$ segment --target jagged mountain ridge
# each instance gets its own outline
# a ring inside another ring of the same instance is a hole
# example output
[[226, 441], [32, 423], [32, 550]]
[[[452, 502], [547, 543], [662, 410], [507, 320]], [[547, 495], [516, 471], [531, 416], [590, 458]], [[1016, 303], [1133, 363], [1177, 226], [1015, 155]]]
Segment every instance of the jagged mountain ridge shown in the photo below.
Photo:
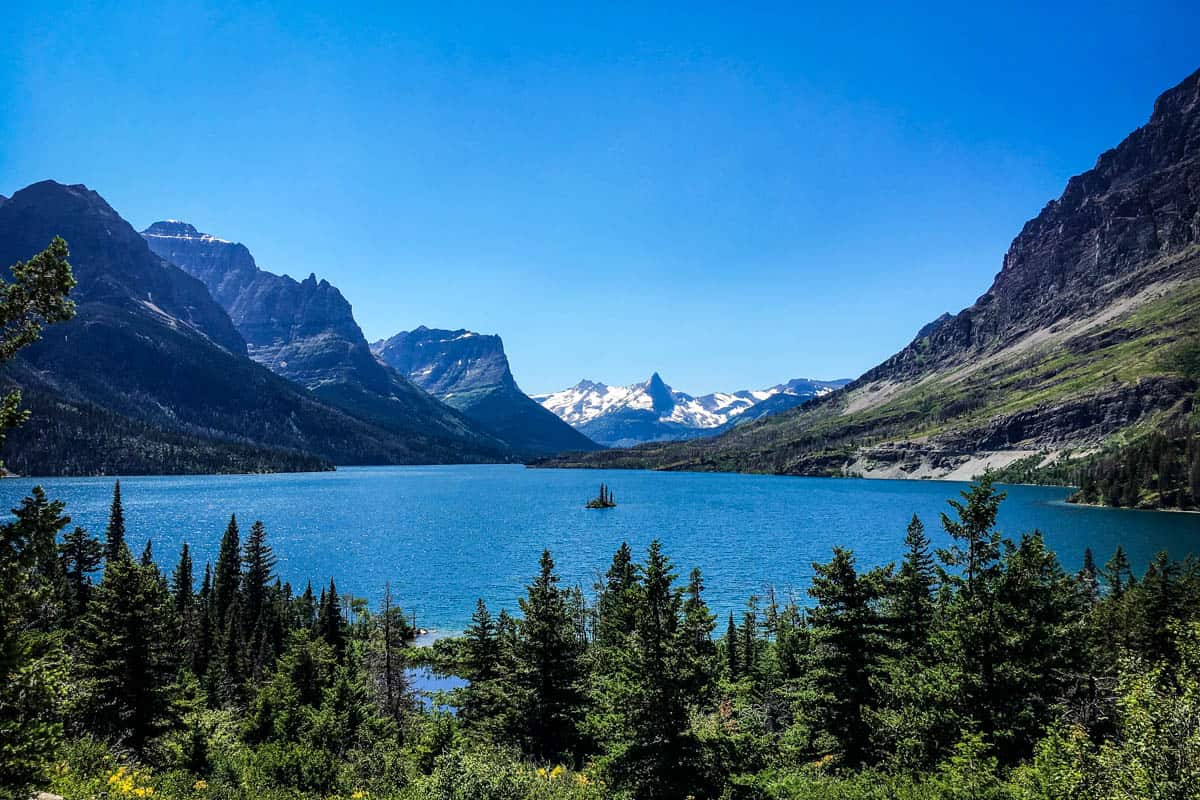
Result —
[[460, 440], [469, 447], [490, 452], [496, 460], [508, 451], [506, 445], [451, 408], [445, 406], [375, 358], [353, 315], [352, 307], [336, 287], [312, 274], [302, 281], [260, 269], [246, 246], [200, 232], [189, 223], [176, 220], [156, 222], [141, 233], [153, 251], [202, 281], [228, 313], [239, 333], [246, 339], [248, 356], [276, 373], [298, 383], [326, 401], [358, 417], [405, 436], [436, 436]]
[[625, 447], [645, 442], [671, 440], [710, 435], [727, 429], [743, 418], [751, 419], [794, 406], [844, 385], [847, 381], [818, 381], [800, 378], [762, 390], [745, 390], [694, 396], [671, 389], [656, 371], [647, 381], [627, 386], [611, 386], [585, 379], [569, 389], [533, 398], [563, 420], [602, 444], [614, 447]]
[[792, 474], [857, 474], [886, 477], [971, 477], [987, 465], [1000, 466], [1043, 453], [1047, 461], [1118, 444], [1152, 432], [1177, 428], [1194, 410], [1200, 374], [1200, 70], [1158, 98], [1149, 122], [1099, 158], [1094, 168], [1069, 180], [1064, 192], [1025, 225], [1014, 240], [992, 285], [972, 306], [924, 326], [911, 343], [843, 389], [794, 410], [739, 427], [715, 439], [600, 454], [583, 462], [587, 465], [774, 472]]
[[77, 305], [76, 319], [47, 328], [41, 341], [22, 351], [3, 371], [3, 383], [20, 387], [34, 418], [10, 434], [3, 457], [11, 469], [28, 474], [124, 474], [322, 469], [336, 463], [401, 463], [439, 456], [494, 457], [490, 452], [468, 451], [459, 443], [434, 436], [402, 438], [332, 406], [247, 358], [245, 343], [224, 310], [212, 299], [203, 283], [151, 252], [145, 240], [97, 193], [84, 186], [43, 181], [18, 192], [0, 207], [0, 264], [9, 265], [41, 251], [56, 234], [67, 240], [78, 285], [71, 294]]
[[370, 348], [378, 358], [442, 401], [461, 411], [525, 456], [546, 456], [568, 451], [596, 450], [597, 444], [544, 409], [521, 391], [514, 378], [500, 337], [462, 329], [454, 330], [433, 329], [422, 326], [373, 343]]

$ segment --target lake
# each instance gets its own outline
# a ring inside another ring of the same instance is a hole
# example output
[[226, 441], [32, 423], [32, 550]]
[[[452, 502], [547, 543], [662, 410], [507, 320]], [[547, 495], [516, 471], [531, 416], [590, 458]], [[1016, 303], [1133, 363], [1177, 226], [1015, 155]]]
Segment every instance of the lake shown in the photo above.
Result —
[[[742, 608], [748, 596], [773, 585], [778, 592], [806, 590], [813, 560], [828, 560], [833, 545], [851, 546], [863, 568], [894, 560], [902, 553], [905, 527], [914, 512], [921, 516], [937, 546], [947, 543], [937, 518], [965, 483], [802, 478], [755, 475], [525, 469], [520, 466], [463, 466], [343, 468], [331, 473], [121, 478], [128, 539], [137, 556], [149, 537], [160, 565], [172, 569], [183, 541], [192, 545], [198, 581], [206, 560], [213, 560], [229, 515], [236, 512], [244, 536], [255, 519], [264, 521], [281, 576], [300, 590], [309, 577], [316, 588], [335, 576], [338, 588], [377, 602], [388, 580], [399, 603], [425, 627], [455, 632], [465, 626], [480, 595], [493, 607], [514, 609], [523, 587], [536, 572], [541, 549], [550, 548], [565, 582], [590, 587], [623, 540], [641, 556], [652, 539], [660, 537], [682, 580], [693, 565], [704, 570], [709, 604], [720, 613]], [[1010, 485], [1000, 516], [1001, 531], [1013, 537], [1037, 527], [1070, 570], [1079, 566], [1084, 548], [1091, 547], [1101, 565], [1121, 543], [1139, 571], [1159, 548], [1178, 558], [1200, 549], [1200, 515], [1076, 507], [1063, 503], [1069, 489]], [[67, 503], [73, 520], [99, 536], [104, 531], [113, 480], [109, 478], [0, 480], [0, 499], [11, 509], [36, 483]], [[614, 490], [617, 509], [584, 510], [603, 480]]]

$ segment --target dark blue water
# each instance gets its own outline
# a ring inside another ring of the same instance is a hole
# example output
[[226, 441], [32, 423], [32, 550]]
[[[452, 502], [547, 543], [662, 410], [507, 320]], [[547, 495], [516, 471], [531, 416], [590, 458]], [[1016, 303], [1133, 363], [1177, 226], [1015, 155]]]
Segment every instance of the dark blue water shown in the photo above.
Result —
[[[965, 484], [709, 474], [530, 470], [517, 466], [345, 468], [333, 473], [278, 475], [122, 478], [129, 541], [136, 554], [150, 537], [159, 563], [172, 568], [182, 541], [192, 545], [199, 577], [205, 559], [213, 559], [230, 512], [237, 513], [244, 533], [255, 518], [265, 521], [281, 577], [300, 589], [310, 577], [315, 586], [335, 576], [339, 589], [377, 601], [387, 580], [399, 602], [425, 627], [460, 630], [469, 619], [477, 596], [510, 609], [537, 567], [542, 548], [551, 548], [565, 581], [589, 588], [624, 539], [641, 554], [653, 537], [662, 539], [682, 578], [693, 565], [703, 568], [710, 605], [720, 612], [742, 607], [748, 595], [773, 586], [780, 592], [807, 589], [812, 561], [828, 559], [832, 545], [852, 546], [864, 568], [893, 560], [900, 554], [906, 523], [916, 511], [939, 546], [945, 543], [937, 515]], [[1159, 548], [1179, 557], [1200, 549], [1200, 515], [1083, 508], [1063, 504], [1068, 489], [1013, 486], [999, 516], [1002, 530], [1011, 537], [1038, 527], [1069, 568], [1076, 569], [1088, 545], [1102, 564], [1120, 543], [1140, 569]], [[101, 534], [107, 517], [112, 479], [0, 480], [0, 499], [9, 509], [38, 481], [54, 497], [65, 499], [75, 522]], [[619, 505], [616, 509], [584, 510], [602, 480], [612, 487]]]

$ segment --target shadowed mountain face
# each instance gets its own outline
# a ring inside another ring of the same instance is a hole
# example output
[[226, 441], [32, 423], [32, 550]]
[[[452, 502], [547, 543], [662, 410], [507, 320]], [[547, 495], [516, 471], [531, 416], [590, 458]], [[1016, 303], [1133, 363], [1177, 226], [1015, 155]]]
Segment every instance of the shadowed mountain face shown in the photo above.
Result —
[[675, 440], [715, 435], [740, 423], [793, 407], [844, 385], [849, 381], [816, 381], [800, 378], [766, 389], [716, 393], [695, 397], [673, 389], [655, 372], [647, 381], [622, 387], [585, 380], [568, 389], [535, 398], [539, 403], [594, 440], [608, 446], [627, 447], [646, 442]]
[[843, 389], [797, 409], [743, 425], [715, 439], [595, 455], [588, 465], [760, 471], [800, 474], [859, 474], [888, 477], [970, 477], [987, 465], [1000, 466], [1041, 455], [1048, 461], [1161, 433], [1170, 440], [1187, 427], [1200, 381], [1200, 75], [1198, 71], [1159, 98], [1148, 123], [1098, 159], [1095, 168], [1070, 180], [1061, 196], [1026, 224], [1014, 240], [991, 287], [969, 308], [926, 325], [908, 346]]
[[508, 447], [458, 413], [435, 399], [375, 358], [354, 318], [351, 307], [336, 287], [311, 275], [303, 281], [259, 269], [246, 246], [199, 232], [190, 224], [178, 221], [161, 221], [153, 224], [141, 234], [154, 252], [204, 282], [215, 299], [225, 308], [237, 329], [246, 340], [249, 356], [274, 372], [304, 386], [324, 400], [356, 416], [402, 435], [432, 435], [461, 440], [463, 448], [493, 453], [492, 458], [502, 458]]
[[516, 452], [528, 456], [546, 456], [568, 451], [596, 450], [595, 443], [557, 418], [521, 392], [514, 379], [499, 336], [480, 334], [465, 330], [438, 330], [421, 327], [372, 344], [372, 349], [379, 358], [428, 392], [467, 415], [513, 447]]
[[5, 460], [14, 471], [37, 474], [165, 473], [327, 468], [330, 463], [403, 463], [439, 460], [495, 458], [495, 450], [467, 447], [462, 439], [430, 432], [404, 437], [328, 404], [247, 358], [247, 346], [225, 311], [213, 299], [203, 283], [152, 252], [144, 239], [93, 190], [46, 181], [19, 191], [0, 207], [0, 264], [9, 265], [39, 252], [58, 234], [67, 240], [78, 285], [71, 295], [78, 305], [76, 319], [47, 328], [42, 341], [24, 350], [3, 372], [4, 383], [21, 387], [34, 418], [12, 434], [5, 448]]

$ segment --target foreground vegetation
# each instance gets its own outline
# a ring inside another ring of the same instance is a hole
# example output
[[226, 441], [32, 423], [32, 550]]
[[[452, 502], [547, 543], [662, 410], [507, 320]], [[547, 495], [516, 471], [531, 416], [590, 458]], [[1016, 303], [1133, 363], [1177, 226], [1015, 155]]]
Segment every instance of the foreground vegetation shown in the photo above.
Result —
[[850, 550], [837, 549], [816, 570], [807, 598], [765, 595], [716, 626], [698, 569], [682, 581], [656, 541], [641, 562], [623, 545], [593, 592], [559, 585], [552, 556], [546, 552], [515, 613], [479, 606], [463, 638], [438, 642], [433, 657], [471, 682], [452, 697], [458, 714], [422, 706], [406, 684], [413, 630], [387, 588], [377, 609], [328, 587], [295, 591], [276, 577], [266, 530], [256, 522], [245, 537], [231, 518], [216, 562], [197, 575], [186, 544], [169, 579], [155, 564], [150, 544], [137, 559], [128, 548], [118, 485], [103, 541], [70, 524], [63, 507], [35, 489], [0, 529], [0, 779], [7, 788], [49, 790], [68, 798], [367, 798], [1064, 798], [1186, 798], [1200, 796], [1200, 568], [1159, 555], [1138, 579], [1120, 549], [1102, 570], [1087, 553], [1080, 573], [1066, 574], [1035, 531], [1009, 542], [994, 529], [1000, 494], [986, 477], [940, 520], [955, 544], [935, 553], [915, 516], [905, 535], [906, 555], [898, 565], [860, 571]]

